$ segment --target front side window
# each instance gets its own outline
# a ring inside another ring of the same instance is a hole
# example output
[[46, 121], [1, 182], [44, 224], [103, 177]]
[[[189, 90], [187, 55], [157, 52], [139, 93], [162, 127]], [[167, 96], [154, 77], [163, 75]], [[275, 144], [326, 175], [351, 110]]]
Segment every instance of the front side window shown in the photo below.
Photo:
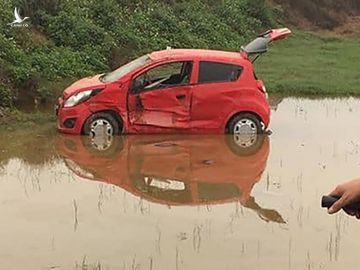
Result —
[[190, 79], [192, 71], [192, 62], [187, 61], [185, 62], [176, 62], [164, 64], [156, 67], [148, 71], [143, 73], [134, 79], [132, 85], [132, 92], [135, 93], [157, 89], [162, 89], [177, 86], [190, 84]]
[[238, 80], [242, 72], [243, 68], [240, 66], [231, 64], [227, 64], [215, 62], [210, 62], [202, 61], [201, 63], [200, 61], [199, 79], [199, 83], [205, 83], [228, 82], [233, 82]]

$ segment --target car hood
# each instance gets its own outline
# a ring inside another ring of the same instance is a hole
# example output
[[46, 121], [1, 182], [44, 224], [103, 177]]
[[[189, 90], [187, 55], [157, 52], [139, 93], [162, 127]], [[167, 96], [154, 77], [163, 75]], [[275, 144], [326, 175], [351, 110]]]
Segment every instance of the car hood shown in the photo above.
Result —
[[105, 84], [104, 83], [100, 81], [100, 76], [101, 78], [102, 74], [100, 74], [93, 76], [84, 78], [75, 82], [71, 85], [65, 89], [63, 96], [64, 100], [71, 96], [81, 91], [84, 91], [94, 89], [104, 88]]

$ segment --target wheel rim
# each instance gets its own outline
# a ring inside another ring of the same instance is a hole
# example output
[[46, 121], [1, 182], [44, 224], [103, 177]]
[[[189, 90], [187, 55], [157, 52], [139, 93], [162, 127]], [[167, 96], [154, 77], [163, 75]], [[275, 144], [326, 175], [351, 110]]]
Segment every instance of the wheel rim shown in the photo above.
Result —
[[234, 135], [233, 139], [236, 144], [237, 145], [242, 148], [247, 148], [251, 147], [256, 143], [258, 138], [257, 135], [258, 134], [234, 134], [233, 137]]
[[111, 148], [114, 138], [112, 135], [109, 135], [105, 136], [95, 136], [91, 138], [91, 145], [94, 149], [98, 151], [103, 152]]
[[238, 121], [235, 125], [233, 132], [235, 134], [256, 134], [257, 132], [257, 126], [255, 122], [253, 120], [245, 118]]
[[111, 136], [114, 134], [114, 130], [113, 127], [109, 121], [105, 119], [97, 119], [91, 123], [90, 130], [90, 132], [92, 137], [103, 136]]
[[91, 123], [90, 130], [91, 144], [93, 148], [99, 151], [105, 151], [110, 148], [113, 142], [113, 127], [109, 121], [105, 119], [98, 119]]
[[235, 124], [233, 132], [234, 136], [234, 142], [239, 146], [243, 148], [247, 148], [252, 146], [256, 143], [258, 134], [257, 133], [257, 126], [255, 122], [253, 120], [245, 118], [240, 120]]

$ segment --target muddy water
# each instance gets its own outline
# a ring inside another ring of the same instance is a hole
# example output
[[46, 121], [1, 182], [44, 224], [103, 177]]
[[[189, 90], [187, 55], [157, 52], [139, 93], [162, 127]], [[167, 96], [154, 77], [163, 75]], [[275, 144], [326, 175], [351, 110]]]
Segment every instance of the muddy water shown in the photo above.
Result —
[[274, 132], [270, 137], [238, 138], [215, 136], [134, 136], [112, 139], [92, 140], [75, 137], [61, 136], [46, 130], [0, 133], [0, 269], [219, 269], [356, 269], [359, 265], [357, 255], [360, 248], [359, 233], [360, 223], [344, 214], [329, 216], [320, 206], [320, 196], [330, 191], [337, 183], [360, 176], [360, 100], [351, 99], [333, 100], [316, 100], [284, 99], [273, 111], [271, 128]]

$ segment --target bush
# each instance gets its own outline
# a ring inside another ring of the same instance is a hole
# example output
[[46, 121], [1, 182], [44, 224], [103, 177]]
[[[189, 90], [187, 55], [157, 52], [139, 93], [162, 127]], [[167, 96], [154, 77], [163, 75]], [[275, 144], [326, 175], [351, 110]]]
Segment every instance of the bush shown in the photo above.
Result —
[[[8, 76], [7, 89], [24, 87], [35, 78], [39, 80], [35, 87], [40, 87], [36, 92], [47, 99], [51, 96], [51, 88], [42, 86], [54, 81], [58, 82], [69, 78], [78, 78], [90, 74], [104, 72], [128, 59], [151, 51], [163, 49], [169, 46], [175, 47], [208, 48], [230, 50], [238, 50], [242, 44], [260, 29], [264, 30], [270, 23], [270, 17], [264, 0], [255, 1], [251, 0], [203, 0], [186, 1], [165, 0], [161, 1], [149, 0], [101, 0], [2, 0], [2, 9], [0, 9], [0, 58], [1, 68]], [[21, 15], [30, 17], [30, 28], [12, 28], [6, 24], [13, 20], [13, 10], [15, 6], [20, 8]], [[9, 92], [3, 88], [3, 95], [7, 96]], [[9, 100], [2, 97], [2, 101], [8, 104]]]
[[13, 94], [11, 90], [7, 86], [0, 84], [0, 107], [12, 107], [13, 103]]

